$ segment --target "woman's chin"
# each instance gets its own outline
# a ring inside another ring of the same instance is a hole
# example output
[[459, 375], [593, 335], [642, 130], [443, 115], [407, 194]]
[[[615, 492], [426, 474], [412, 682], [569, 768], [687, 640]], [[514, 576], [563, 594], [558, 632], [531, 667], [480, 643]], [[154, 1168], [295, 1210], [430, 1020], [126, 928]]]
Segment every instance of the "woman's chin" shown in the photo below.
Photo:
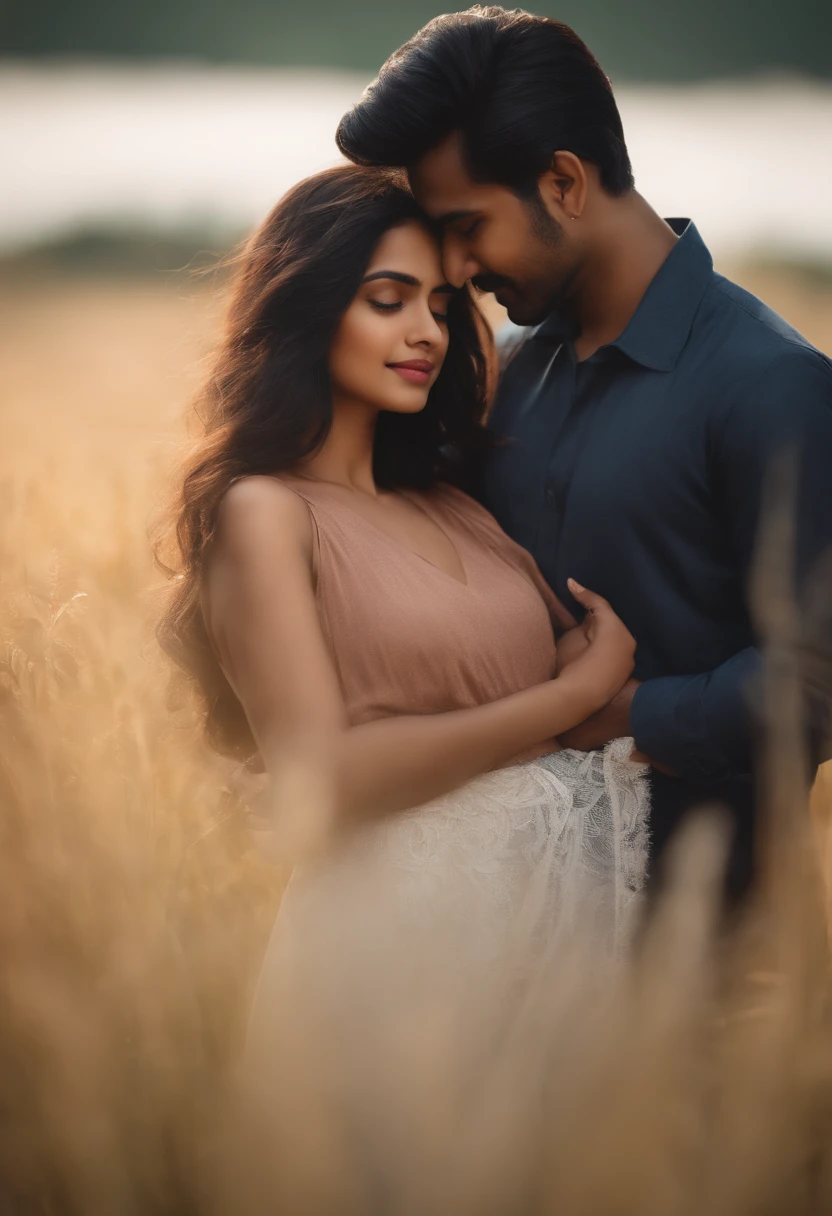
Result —
[[428, 392], [420, 388], [419, 390], [390, 397], [387, 402], [382, 408], [388, 412], [404, 414], [413, 414], [421, 412], [427, 404]]

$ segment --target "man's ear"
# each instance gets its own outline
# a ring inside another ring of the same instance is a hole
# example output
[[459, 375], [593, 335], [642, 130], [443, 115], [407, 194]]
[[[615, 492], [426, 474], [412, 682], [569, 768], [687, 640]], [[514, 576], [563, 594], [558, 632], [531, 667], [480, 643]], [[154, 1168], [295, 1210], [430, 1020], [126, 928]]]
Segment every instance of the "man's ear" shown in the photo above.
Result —
[[579, 219], [586, 205], [588, 182], [586, 170], [581, 159], [571, 152], [565, 151], [555, 151], [552, 156], [549, 166], [537, 181], [543, 201], [552, 216], [562, 222]]

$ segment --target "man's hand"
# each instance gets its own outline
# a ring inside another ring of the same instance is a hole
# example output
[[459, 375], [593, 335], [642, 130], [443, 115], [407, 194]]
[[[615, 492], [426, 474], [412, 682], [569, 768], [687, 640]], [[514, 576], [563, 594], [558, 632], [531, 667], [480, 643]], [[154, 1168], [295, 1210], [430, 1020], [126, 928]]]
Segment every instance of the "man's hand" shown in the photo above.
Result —
[[[565, 748], [586, 751], [598, 749], [613, 739], [631, 737], [630, 710], [633, 697], [641, 681], [631, 678], [607, 706], [559, 737], [559, 743]], [[588, 617], [583, 623], [569, 629], [561, 635], [557, 643], [557, 670], [559, 674], [571, 663], [581, 656], [590, 644], [587, 634], [590, 623]], [[634, 751], [631, 758], [635, 761], [649, 764], [658, 771], [671, 776], [677, 775], [665, 765], [638, 751]]]
[[[559, 737], [559, 742], [563, 747], [584, 751], [594, 750], [602, 747], [613, 739], [631, 737], [630, 710], [633, 697], [640, 682], [632, 677], [609, 704], [585, 721]], [[635, 761], [650, 764], [652, 768], [669, 776], [678, 775], [665, 765], [635, 750], [630, 757]], [[577, 649], [577, 640], [569, 643], [567, 654], [571, 656], [563, 665], [576, 656], [570, 653], [573, 648]], [[569, 633], [579, 633], [579, 629]]]
[[606, 706], [578, 725], [558, 738], [563, 747], [586, 751], [597, 749], [602, 747], [611, 740], [631, 735], [630, 718], [630, 708], [635, 691], [639, 685], [639, 681], [631, 678]]

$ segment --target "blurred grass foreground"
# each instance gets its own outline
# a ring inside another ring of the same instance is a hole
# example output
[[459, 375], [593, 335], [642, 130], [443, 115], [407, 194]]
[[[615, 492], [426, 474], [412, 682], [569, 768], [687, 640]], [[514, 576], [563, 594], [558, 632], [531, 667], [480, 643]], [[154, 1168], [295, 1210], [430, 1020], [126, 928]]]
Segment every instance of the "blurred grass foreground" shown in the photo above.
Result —
[[[462, 1020], [439, 989], [416, 1024], [377, 1052], [377, 1067], [391, 1088], [403, 1131], [380, 1159], [366, 1146], [370, 1104], [360, 1125], [321, 1078], [322, 1045], [310, 1030], [308, 1049], [274, 1080], [275, 1100], [265, 1144], [226, 1126], [228, 1076], [242, 1043], [248, 1000], [286, 876], [251, 847], [233, 768], [207, 751], [187, 707], [166, 703], [167, 672], [152, 643], [156, 574], [146, 533], [183, 433], [183, 403], [198, 379], [219, 309], [218, 290], [177, 280], [28, 277], [0, 288], [0, 797], [3, 833], [0, 854], [0, 1103], [0, 1212], [127, 1216], [133, 1213], [558, 1213], [562, 1216], [730, 1216], [832, 1212], [832, 991], [827, 940], [830, 780], [823, 772], [809, 817], [794, 723], [794, 662], [771, 663], [767, 880], [759, 902], [727, 940], [713, 938], [720, 841], [707, 822], [696, 825], [677, 853], [675, 879], [631, 969], [611, 979], [600, 1004], [579, 954], [542, 978], [511, 1025], [503, 1029], [473, 1090], [463, 1064], [479, 1012], [470, 1004]], [[824, 348], [832, 347], [832, 296], [827, 285], [759, 269], [743, 279]], [[788, 657], [775, 612], [769, 616], [773, 654]]]

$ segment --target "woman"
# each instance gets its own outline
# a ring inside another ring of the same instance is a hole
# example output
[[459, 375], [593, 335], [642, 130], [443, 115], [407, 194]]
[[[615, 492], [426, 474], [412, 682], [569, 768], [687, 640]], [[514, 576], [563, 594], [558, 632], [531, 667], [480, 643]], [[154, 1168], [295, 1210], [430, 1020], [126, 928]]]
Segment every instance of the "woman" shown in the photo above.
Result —
[[444, 281], [437, 242], [407, 190], [380, 172], [345, 165], [304, 181], [283, 199], [250, 242], [235, 284], [224, 342], [203, 396], [205, 434], [185, 477], [177, 527], [183, 568], [162, 636], [168, 650], [197, 676], [205, 701], [209, 734], [216, 744], [243, 757], [258, 756], [274, 780], [276, 823], [292, 819], [299, 771], [301, 818], [318, 810], [342, 845], [323, 862], [302, 868], [288, 891], [263, 968], [255, 1022], [270, 1023], [295, 941], [301, 941], [305, 973], [356, 988], [356, 963], [371, 939], [374, 974], [408, 955], [395, 981], [407, 987], [420, 966], [474, 967], [511, 939], [540, 949], [589, 910], [602, 935], [616, 935], [643, 874], [647, 788], [643, 768], [628, 761], [629, 740], [588, 755], [558, 749], [557, 737], [607, 703], [630, 676], [635, 642], [604, 600], [572, 583], [589, 623], [577, 629], [528, 556], [461, 487], [471, 482], [490, 442], [484, 426], [486, 367], [479, 337], [484, 327], [467, 290], [456, 291]]

